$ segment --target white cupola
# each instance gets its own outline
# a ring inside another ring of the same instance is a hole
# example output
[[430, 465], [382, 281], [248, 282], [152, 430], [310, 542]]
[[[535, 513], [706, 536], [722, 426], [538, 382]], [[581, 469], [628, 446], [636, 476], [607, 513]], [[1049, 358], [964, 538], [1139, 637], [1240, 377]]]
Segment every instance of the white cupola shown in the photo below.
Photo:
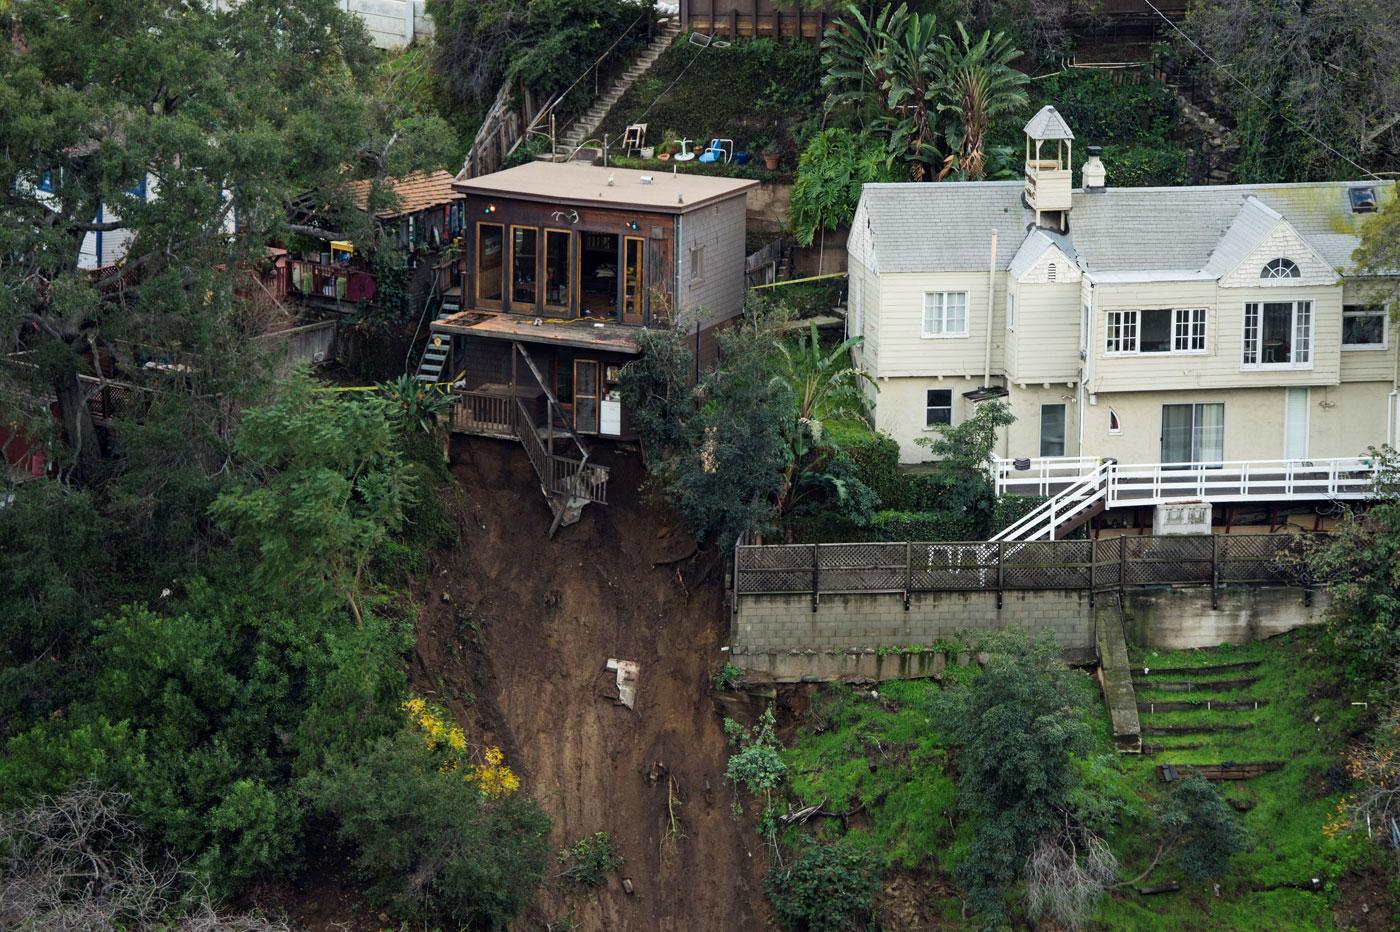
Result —
[[1025, 198], [1028, 206], [1035, 211], [1036, 226], [1047, 226], [1063, 231], [1071, 205], [1072, 177], [1072, 143], [1074, 136], [1070, 128], [1053, 106], [1046, 105], [1025, 125]]

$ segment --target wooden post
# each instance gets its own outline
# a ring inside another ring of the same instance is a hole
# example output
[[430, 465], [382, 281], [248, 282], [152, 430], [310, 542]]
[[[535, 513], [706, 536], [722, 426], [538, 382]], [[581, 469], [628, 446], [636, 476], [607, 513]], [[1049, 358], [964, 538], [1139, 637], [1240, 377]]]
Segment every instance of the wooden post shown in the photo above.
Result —
[[1211, 534], [1211, 592], [1212, 610], [1219, 611], [1219, 541], [1217, 535]]
[[1003, 574], [1004, 540], [998, 540], [996, 550], [996, 606], [999, 611], [1002, 607], [1003, 603]]
[[906, 562], [905, 584], [903, 598], [903, 605], [906, 612], [910, 610], [910, 594], [912, 587], [912, 542], [906, 541], [906, 550], [905, 554]]
[[812, 579], [811, 610], [814, 614], [818, 609], [819, 599], [819, 543], [814, 543], [812, 553]]

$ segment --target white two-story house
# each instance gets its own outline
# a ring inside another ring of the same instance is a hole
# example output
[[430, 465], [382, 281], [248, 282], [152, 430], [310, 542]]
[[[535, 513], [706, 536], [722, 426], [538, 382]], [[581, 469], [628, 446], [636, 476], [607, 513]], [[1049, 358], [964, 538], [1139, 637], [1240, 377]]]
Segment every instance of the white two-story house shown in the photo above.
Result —
[[1025, 179], [1002, 182], [866, 185], [849, 235], [849, 334], [865, 338], [858, 357], [879, 388], [867, 394], [875, 426], [899, 441], [902, 461], [915, 464], [931, 457], [916, 441], [941, 424], [959, 423], [982, 397], [1003, 397], [1018, 419], [1003, 437], [1001, 455], [1008, 458], [1076, 456], [1113, 458], [1122, 463], [1172, 464], [1355, 457], [1372, 445], [1397, 442], [1397, 344], [1389, 304], [1400, 278], [1362, 279], [1349, 274], [1361, 224], [1395, 194], [1392, 184], [1378, 181], [1164, 188], [1113, 188], [1112, 173], [1092, 148], [1078, 189], [1071, 184], [1072, 130], [1049, 106], [1028, 122]]

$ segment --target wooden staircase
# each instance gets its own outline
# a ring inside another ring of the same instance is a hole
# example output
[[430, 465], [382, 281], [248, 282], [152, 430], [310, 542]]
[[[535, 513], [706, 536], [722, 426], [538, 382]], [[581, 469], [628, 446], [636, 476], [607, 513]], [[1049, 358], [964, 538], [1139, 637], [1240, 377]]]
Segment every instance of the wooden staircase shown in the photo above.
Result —
[[557, 141], [554, 154], [556, 158], [570, 158], [598, 129], [616, 104], [641, 75], [645, 74], [669, 47], [682, 30], [677, 19], [669, 19], [659, 23], [653, 40], [624, 71], [608, 90], [598, 97], [587, 110], [574, 121]]

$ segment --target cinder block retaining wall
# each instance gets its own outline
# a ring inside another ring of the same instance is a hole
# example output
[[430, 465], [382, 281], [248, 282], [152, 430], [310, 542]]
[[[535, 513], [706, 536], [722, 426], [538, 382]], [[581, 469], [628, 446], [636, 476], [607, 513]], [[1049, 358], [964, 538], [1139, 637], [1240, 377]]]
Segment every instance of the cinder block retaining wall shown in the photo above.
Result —
[[[737, 597], [731, 632], [732, 661], [754, 680], [780, 682], [876, 681], [941, 674], [949, 659], [930, 649], [954, 643], [973, 644], [981, 637], [1004, 629], [1018, 629], [1033, 635], [1050, 630], [1069, 658], [1086, 661], [1096, 656], [1094, 615], [1087, 590], [1006, 591], [999, 609], [995, 591], [911, 593], [908, 611], [899, 593], [822, 594], [815, 613], [807, 594], [742, 594]], [[1170, 588], [1127, 591], [1123, 607], [1129, 643], [1166, 649], [1209, 646], [1259, 639], [1320, 621], [1326, 599], [1316, 593], [1307, 606], [1302, 589], [1284, 587], [1221, 589], [1218, 609], [1213, 609], [1209, 588]]]

